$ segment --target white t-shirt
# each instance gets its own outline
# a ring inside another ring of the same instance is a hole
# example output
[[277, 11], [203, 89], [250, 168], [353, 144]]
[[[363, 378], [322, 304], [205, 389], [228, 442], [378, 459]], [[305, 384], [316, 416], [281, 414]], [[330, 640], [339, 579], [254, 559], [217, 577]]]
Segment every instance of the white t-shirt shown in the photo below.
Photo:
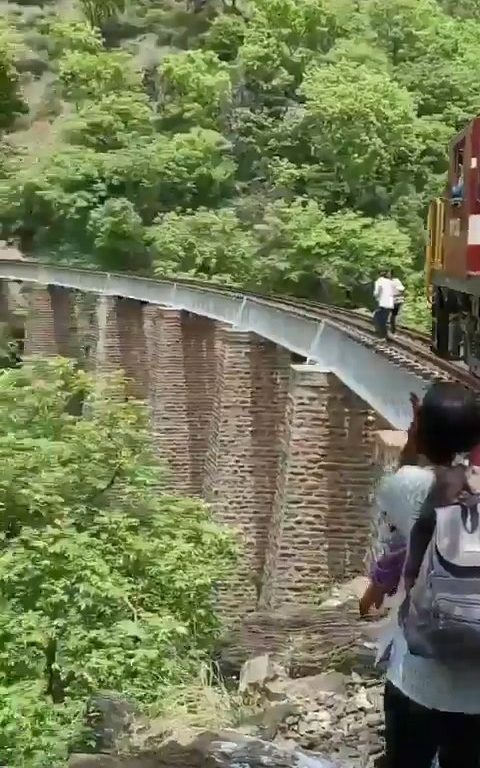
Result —
[[[469, 714], [480, 714], [480, 658], [477, 664], [469, 662], [464, 664], [460, 661], [452, 666], [446, 665], [437, 660], [415, 656], [410, 653], [404, 636], [398, 622], [397, 613], [404, 591], [402, 578], [395, 603], [392, 607], [391, 622], [380, 641], [380, 646], [384, 648], [393, 640], [386, 678], [408, 698], [429, 709]], [[411, 528], [416, 519], [434, 480], [434, 475], [432, 469], [413, 466], [404, 466], [391, 476], [384, 479], [377, 492], [377, 503], [381, 509], [385, 509], [388, 520], [408, 541]]]
[[404, 302], [404, 296], [405, 288], [399, 278], [393, 278], [392, 281], [394, 289], [394, 304], [400, 304]]
[[394, 305], [394, 301], [395, 289], [393, 280], [386, 277], [379, 277], [375, 283], [374, 291], [374, 295], [377, 300], [379, 307], [389, 309], [393, 309]]

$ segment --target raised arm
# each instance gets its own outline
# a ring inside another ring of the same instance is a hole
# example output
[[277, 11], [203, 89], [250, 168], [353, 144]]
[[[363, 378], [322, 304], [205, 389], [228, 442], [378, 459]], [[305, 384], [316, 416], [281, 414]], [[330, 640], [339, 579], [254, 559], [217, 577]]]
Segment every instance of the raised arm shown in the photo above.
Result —
[[399, 466], [412, 465], [417, 465], [419, 460], [420, 452], [417, 439], [417, 421], [420, 404], [417, 394], [411, 393], [410, 397], [413, 413], [413, 418], [407, 433], [407, 440], [401, 452], [399, 462]]

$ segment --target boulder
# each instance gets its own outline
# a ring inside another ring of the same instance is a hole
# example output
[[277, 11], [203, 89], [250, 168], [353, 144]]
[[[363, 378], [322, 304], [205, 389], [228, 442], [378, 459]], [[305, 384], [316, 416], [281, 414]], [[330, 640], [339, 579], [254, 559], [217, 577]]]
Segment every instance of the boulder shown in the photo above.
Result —
[[69, 761], [69, 768], [119, 768], [120, 764], [118, 759], [112, 755], [98, 754], [79, 754], [81, 753], [71, 755]]
[[74, 755], [70, 761], [70, 768], [237, 768], [241, 766], [245, 768], [352, 768], [350, 763], [337, 764], [318, 754], [309, 754], [291, 745], [283, 746], [247, 736], [233, 730], [217, 733], [206, 732], [199, 735], [191, 742], [187, 744], [180, 743], [173, 738], [156, 749], [154, 754], [114, 758], [102, 755]]
[[157, 768], [158, 764], [156, 759], [153, 755], [145, 756], [119, 757], [103, 754], [74, 754], [70, 756], [68, 764], [69, 768]]
[[283, 679], [275, 680], [266, 684], [265, 688], [267, 696], [272, 700], [283, 698], [289, 700], [316, 700], [320, 694], [345, 694], [346, 690], [346, 677], [341, 673], [332, 671], [294, 679]]
[[263, 690], [267, 682], [272, 681], [280, 677], [284, 677], [286, 673], [281, 666], [273, 661], [268, 653], [253, 657], [246, 661], [241, 668], [239, 682], [239, 693], [243, 694], [247, 692]]
[[139, 720], [139, 713], [135, 704], [118, 693], [112, 692], [93, 695], [87, 703], [86, 714], [86, 726], [89, 739], [92, 743], [92, 751], [96, 753], [109, 753], [115, 751], [123, 740], [129, 738], [134, 721], [138, 726]]

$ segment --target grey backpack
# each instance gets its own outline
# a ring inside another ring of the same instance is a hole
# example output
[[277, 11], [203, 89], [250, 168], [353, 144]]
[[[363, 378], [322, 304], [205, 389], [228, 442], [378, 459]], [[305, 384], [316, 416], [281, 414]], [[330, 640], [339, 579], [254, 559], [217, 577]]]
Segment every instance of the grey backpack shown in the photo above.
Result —
[[[423, 559], [420, 554], [418, 575], [400, 611], [400, 620], [409, 649], [412, 654], [448, 662], [458, 660], [467, 661], [480, 659], [480, 495], [473, 490], [476, 483], [470, 483], [470, 478], [464, 469], [455, 468], [452, 472], [458, 480], [444, 482], [442, 491], [438, 492], [438, 477], [436, 491], [430, 492], [420, 516], [430, 516], [432, 526], [431, 537], [425, 544]], [[415, 550], [415, 525], [410, 542], [410, 549]], [[452, 495], [444, 492], [449, 484]], [[459, 472], [461, 477], [460, 488], [458, 484]]]

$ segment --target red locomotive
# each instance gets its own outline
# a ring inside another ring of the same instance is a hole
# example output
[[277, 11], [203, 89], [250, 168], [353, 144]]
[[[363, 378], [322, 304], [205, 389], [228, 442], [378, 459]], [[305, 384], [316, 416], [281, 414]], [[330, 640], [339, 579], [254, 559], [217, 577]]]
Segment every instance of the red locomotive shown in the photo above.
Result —
[[432, 335], [432, 347], [440, 356], [463, 361], [475, 375], [480, 376], [480, 117], [476, 117], [451, 142], [449, 152], [449, 170], [447, 188], [444, 198], [434, 200], [430, 205], [428, 223], [428, 239], [426, 263], [428, 284], [431, 292], [433, 328]]

